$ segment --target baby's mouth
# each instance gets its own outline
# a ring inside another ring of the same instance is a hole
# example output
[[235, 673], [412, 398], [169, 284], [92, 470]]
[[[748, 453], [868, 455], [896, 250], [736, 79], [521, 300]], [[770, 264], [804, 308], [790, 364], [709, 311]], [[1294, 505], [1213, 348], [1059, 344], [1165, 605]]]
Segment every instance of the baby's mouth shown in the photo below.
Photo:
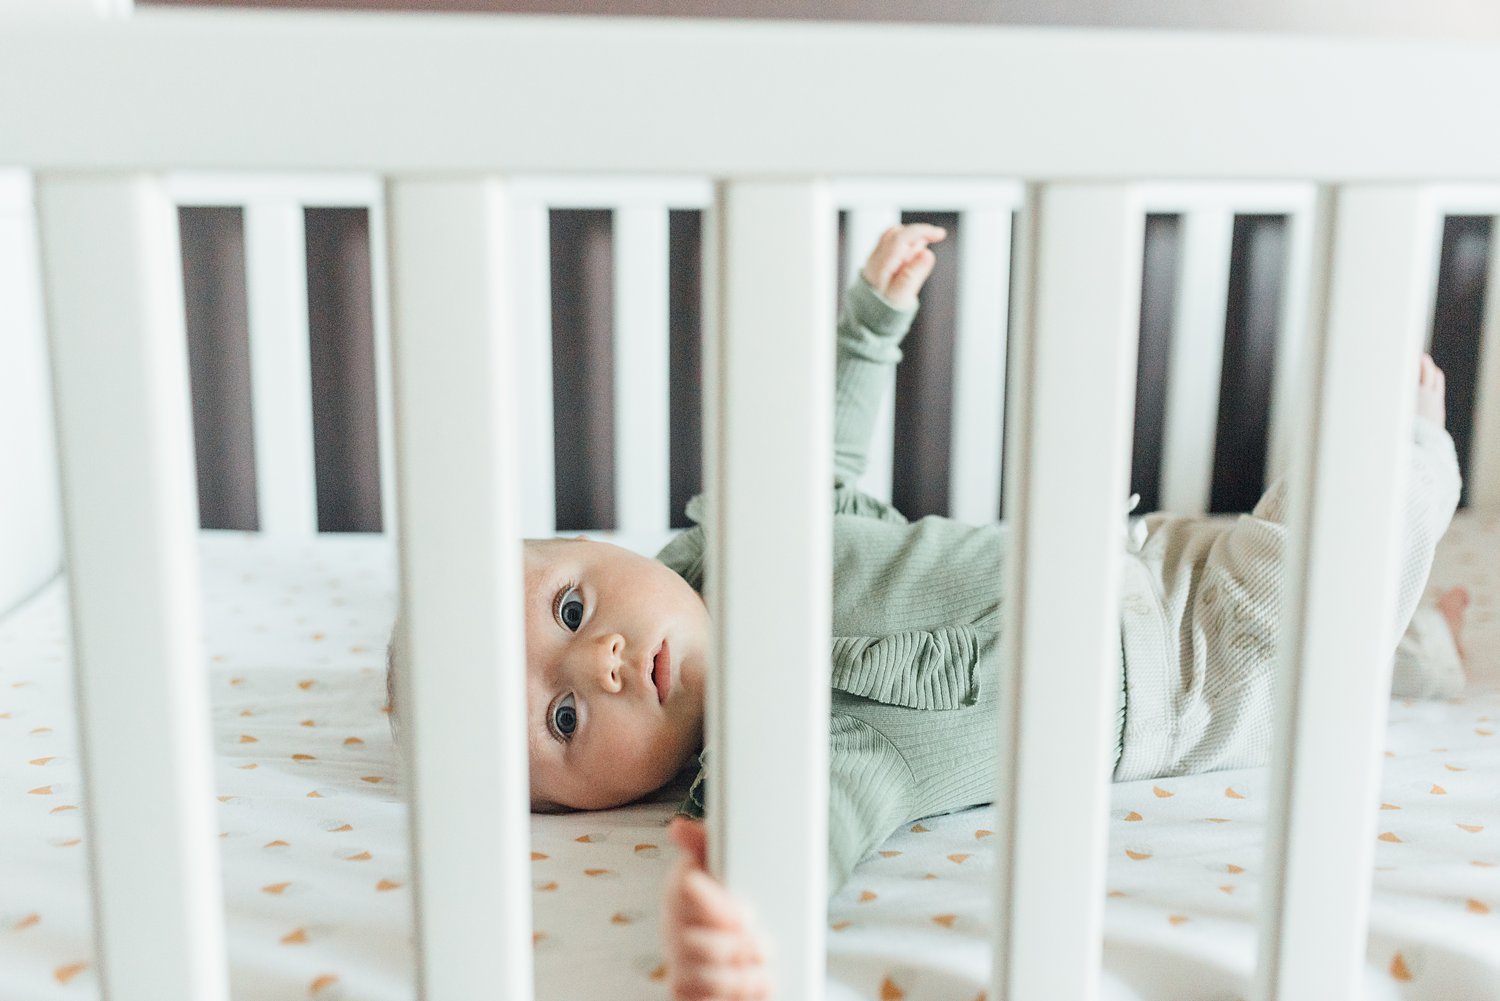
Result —
[[671, 666], [669, 645], [664, 637], [661, 645], [653, 655], [652, 668], [652, 679], [657, 691], [659, 704], [664, 704], [667, 700], [671, 686]]

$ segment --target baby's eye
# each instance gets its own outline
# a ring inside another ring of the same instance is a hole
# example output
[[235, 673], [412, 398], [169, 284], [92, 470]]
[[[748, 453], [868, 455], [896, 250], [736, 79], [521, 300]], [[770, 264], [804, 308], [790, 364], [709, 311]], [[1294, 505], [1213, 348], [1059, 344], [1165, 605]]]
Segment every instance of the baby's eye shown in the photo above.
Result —
[[555, 601], [554, 611], [557, 619], [567, 630], [576, 632], [581, 625], [584, 612], [584, 604], [575, 586], [568, 586], [559, 593]]
[[557, 738], [565, 741], [571, 738], [577, 728], [577, 714], [574, 694], [570, 693], [554, 704], [549, 716], [550, 729]]

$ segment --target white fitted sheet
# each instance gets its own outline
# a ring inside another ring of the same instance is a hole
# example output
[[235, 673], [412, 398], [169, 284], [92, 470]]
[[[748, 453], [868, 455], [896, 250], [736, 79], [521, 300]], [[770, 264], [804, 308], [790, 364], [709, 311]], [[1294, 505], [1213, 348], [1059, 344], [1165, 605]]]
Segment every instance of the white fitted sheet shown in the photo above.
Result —
[[[366, 537], [330, 537], [290, 545], [229, 533], [204, 534], [205, 666], [210, 673], [232, 992], [237, 1001], [414, 998], [405, 811], [383, 707], [383, 645], [394, 609], [394, 560], [388, 543]], [[1479, 676], [1461, 700], [1392, 704], [1368, 968], [1369, 998], [1500, 998], [1500, 585], [1500, 517], [1461, 517], [1444, 543], [1433, 584], [1465, 583], [1475, 594], [1468, 640]], [[1266, 788], [1263, 770], [1243, 770], [1113, 787], [1104, 977], [1106, 998], [1234, 998], [1246, 995], [1252, 968]], [[99, 993], [91, 936], [63, 585], [59, 581], [0, 623], [0, 1001], [94, 998]], [[830, 906], [830, 997], [974, 1001], [987, 986], [992, 807], [912, 824], [865, 861]], [[673, 808], [666, 803], [533, 820], [533, 890], [539, 999], [664, 999], [656, 916], [660, 883], [671, 856], [661, 830]]]

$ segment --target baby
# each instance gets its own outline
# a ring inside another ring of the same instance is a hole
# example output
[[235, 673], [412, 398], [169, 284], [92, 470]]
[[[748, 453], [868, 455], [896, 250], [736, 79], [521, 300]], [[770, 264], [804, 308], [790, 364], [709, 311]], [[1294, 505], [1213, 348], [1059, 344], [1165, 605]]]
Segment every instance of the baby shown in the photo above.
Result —
[[[904, 822], [987, 802], [995, 786], [995, 761], [974, 749], [993, 746], [998, 722], [999, 574], [1008, 538], [1002, 525], [968, 526], [940, 517], [909, 524], [898, 511], [855, 490], [880, 397], [936, 258], [928, 247], [947, 235], [938, 227], [916, 223], [887, 230], [846, 296], [839, 325], [835, 431], [833, 644], [831, 654], [829, 889], [837, 890], [858, 860]], [[524, 551], [530, 774], [533, 810], [602, 809], [634, 801], [669, 784], [701, 752], [710, 627], [703, 603], [703, 530], [696, 526], [674, 539], [655, 559], [583, 538], [528, 541]], [[1129, 547], [1125, 566], [1118, 711], [1112, 721], [1116, 780], [1263, 764], [1270, 744], [1274, 642], [1280, 607], [1284, 486], [1273, 484], [1252, 513], [1233, 522], [1151, 516], [1144, 541]], [[1396, 619], [1412, 626], [1397, 648], [1397, 694], [1444, 695], [1463, 685], [1455, 642], [1466, 596], [1456, 589], [1414, 617], [1436, 546], [1458, 502], [1458, 468], [1444, 423], [1442, 372], [1423, 356]], [[763, 998], [769, 989], [763, 950], [740, 905], [707, 873], [704, 828], [679, 816], [669, 828], [682, 853], [666, 885], [663, 933], [674, 998]], [[683, 811], [701, 816], [708, 791], [701, 769]], [[392, 649], [392, 677], [402, 660]]]

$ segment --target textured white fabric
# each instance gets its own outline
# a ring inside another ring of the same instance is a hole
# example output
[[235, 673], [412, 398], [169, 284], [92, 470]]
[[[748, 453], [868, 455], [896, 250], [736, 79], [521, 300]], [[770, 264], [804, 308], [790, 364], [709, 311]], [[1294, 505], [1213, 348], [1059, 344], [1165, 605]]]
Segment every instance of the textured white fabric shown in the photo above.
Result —
[[1429, 597], [1429, 602], [1419, 606], [1397, 648], [1393, 673], [1392, 694], [1401, 697], [1427, 699], [1455, 697], [1463, 690], [1466, 678], [1458, 649], [1448, 622]]
[[[1250, 514], [1231, 519], [1152, 516], [1147, 519], [1148, 535], [1138, 552], [1126, 551], [1122, 581], [1122, 629], [1126, 682], [1126, 714], [1122, 752], [1114, 776], [1121, 781], [1264, 764], [1270, 752], [1274, 711], [1275, 653], [1284, 606], [1286, 484], [1281, 480], [1272, 485]], [[1451, 521], [1461, 486], [1452, 439], [1439, 425], [1417, 417], [1407, 487], [1394, 633], [1389, 640], [1393, 652], [1426, 587], [1436, 546]]]

